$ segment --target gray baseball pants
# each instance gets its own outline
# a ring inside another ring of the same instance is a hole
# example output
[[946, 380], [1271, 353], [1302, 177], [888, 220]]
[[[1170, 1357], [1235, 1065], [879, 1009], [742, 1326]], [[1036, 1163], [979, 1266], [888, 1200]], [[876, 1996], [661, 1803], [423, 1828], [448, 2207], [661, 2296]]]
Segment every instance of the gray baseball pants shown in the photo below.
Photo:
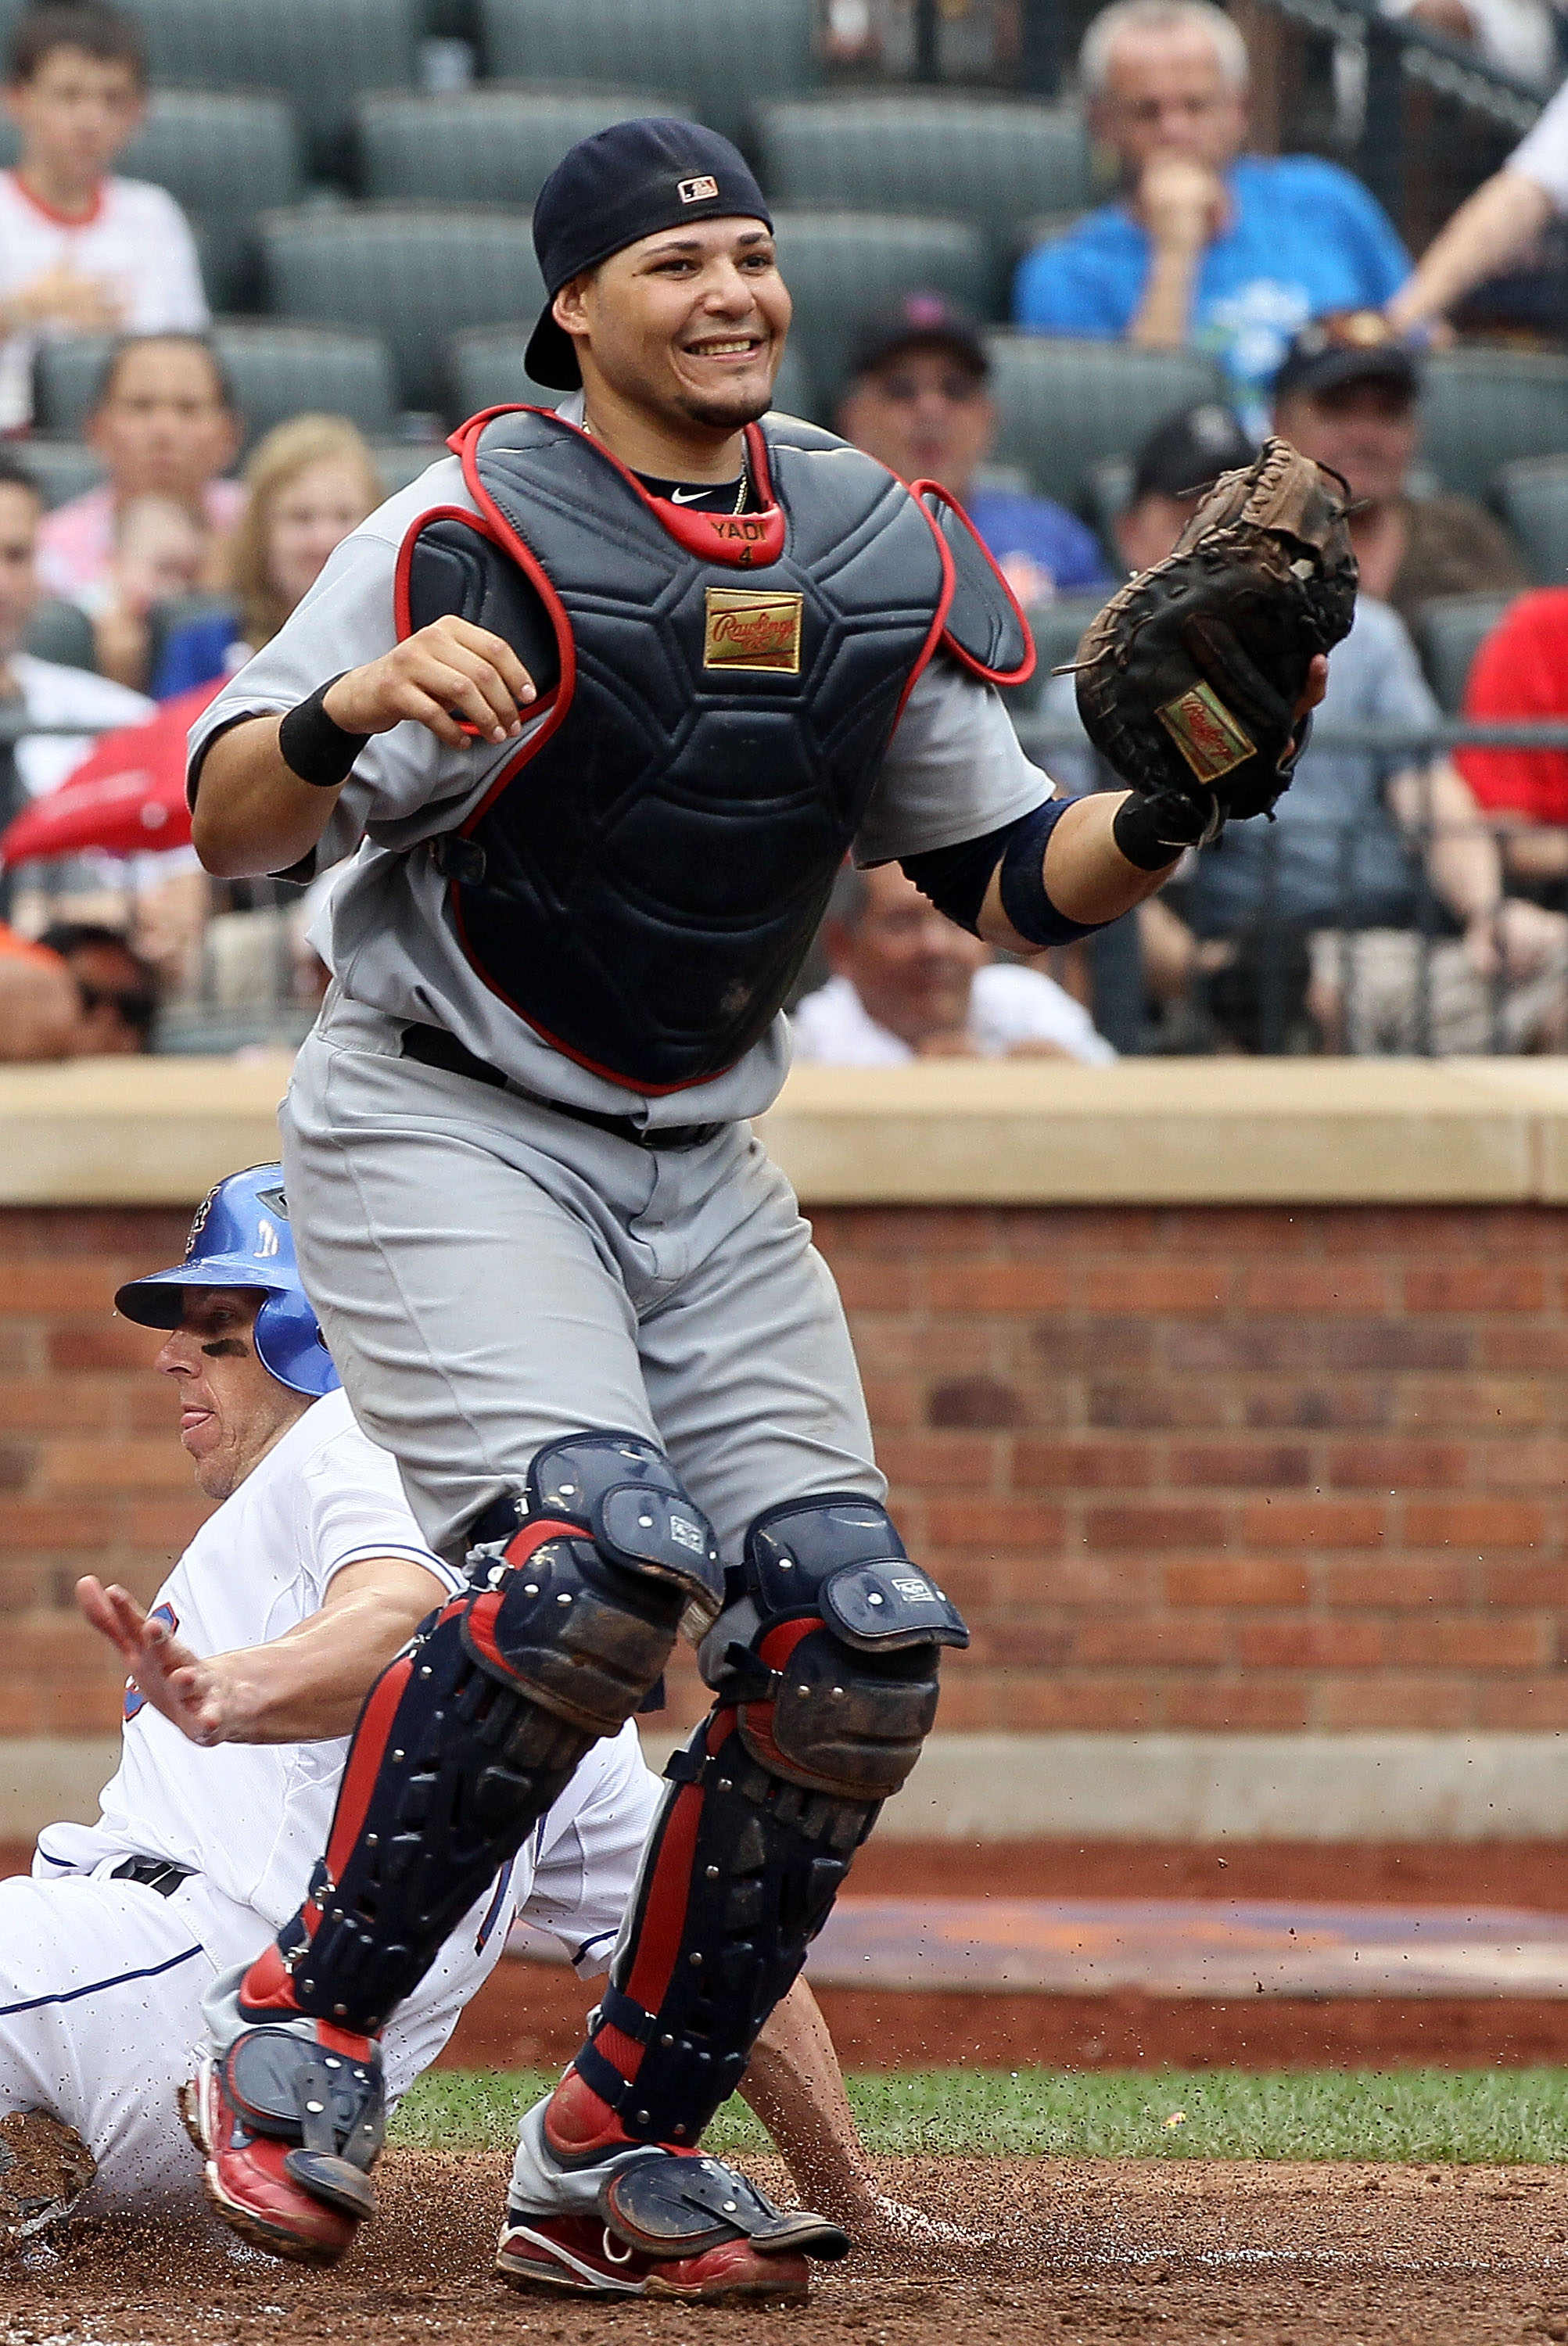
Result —
[[398, 1459], [411, 1506], [434, 1550], [461, 1561], [467, 1528], [491, 1501], [522, 1488], [537, 1449], [582, 1429], [626, 1430], [658, 1443], [714, 1525], [726, 1563], [737, 1562], [747, 1525], [777, 1503], [834, 1490], [885, 1497], [842, 1308], [788, 1183], [744, 1123], [690, 1150], [650, 1150], [499, 1089], [401, 1057], [402, 1022], [335, 996], [300, 1054], [280, 1117], [293, 1233], [305, 1283], [360, 1423]]

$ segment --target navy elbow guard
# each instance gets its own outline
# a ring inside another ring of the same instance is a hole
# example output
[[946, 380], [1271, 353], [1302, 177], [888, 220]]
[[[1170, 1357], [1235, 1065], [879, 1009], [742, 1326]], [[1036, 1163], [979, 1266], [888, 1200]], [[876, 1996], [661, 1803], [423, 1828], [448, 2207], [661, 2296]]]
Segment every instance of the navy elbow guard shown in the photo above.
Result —
[[1012, 821], [977, 838], [899, 859], [905, 873], [943, 915], [975, 935], [992, 879], [1000, 867], [1002, 906], [1017, 933], [1040, 948], [1073, 942], [1104, 924], [1073, 923], [1052, 903], [1044, 885], [1043, 862], [1048, 840], [1061, 816], [1075, 799], [1053, 799]]
[[1045, 889], [1043, 866], [1050, 835], [1068, 808], [1079, 802], [1074, 797], [1052, 799], [1014, 823], [1000, 863], [1000, 890], [1002, 908], [1015, 932], [1033, 944], [1044, 948], [1067, 944], [1095, 933], [1104, 923], [1081, 923], [1071, 920], [1055, 906]]

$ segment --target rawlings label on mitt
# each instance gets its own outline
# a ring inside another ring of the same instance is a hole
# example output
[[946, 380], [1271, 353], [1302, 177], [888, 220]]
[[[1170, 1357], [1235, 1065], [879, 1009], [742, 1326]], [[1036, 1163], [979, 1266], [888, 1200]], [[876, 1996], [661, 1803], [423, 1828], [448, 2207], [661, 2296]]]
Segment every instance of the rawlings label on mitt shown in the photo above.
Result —
[[1268, 812], [1288, 785], [1308, 727], [1293, 714], [1313, 658], [1344, 638], [1352, 622], [1358, 578], [1343, 502], [1330, 475], [1280, 438], [1269, 438], [1251, 468], [1224, 474], [1196, 508], [1171, 556], [1130, 581], [1101, 612], [1082, 638], [1075, 665], [1078, 709], [1093, 742], [1125, 783], [1146, 799], [1169, 849], [1217, 837], [1226, 820]]

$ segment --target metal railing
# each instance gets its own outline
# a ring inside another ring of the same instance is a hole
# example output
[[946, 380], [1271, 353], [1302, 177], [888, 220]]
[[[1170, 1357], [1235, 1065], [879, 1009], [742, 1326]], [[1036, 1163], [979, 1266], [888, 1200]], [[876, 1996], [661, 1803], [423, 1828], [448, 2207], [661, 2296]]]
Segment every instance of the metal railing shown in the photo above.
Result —
[[[1405, 899], [1392, 923], [1364, 902], [1365, 824], [1329, 821], [1316, 827], [1308, 805], [1314, 759], [1349, 754], [1410, 768], [1458, 746], [1568, 752], [1568, 719], [1541, 723], [1438, 719], [1426, 726], [1319, 724], [1285, 824], [1247, 827], [1251, 889], [1245, 908], [1223, 928], [1201, 923], [1191, 985], [1155, 1015], [1137, 916], [1128, 916], [1089, 942], [1096, 1020], [1122, 1051], [1406, 1053], [1568, 1048], [1568, 919], [1561, 954], [1527, 971], [1500, 928], [1493, 971], [1467, 976], [1463, 929], [1428, 872], [1433, 850], [1462, 835], [1461, 827], [1428, 819], [1406, 825]], [[243, 904], [220, 882], [183, 984], [163, 1005], [156, 1047], [178, 1053], [296, 1044], [307, 1030], [315, 1008], [308, 963], [300, 952], [300, 890], [284, 882], [243, 882]], [[76, 861], [22, 865], [5, 879], [33, 913], [75, 918], [87, 885], [102, 889], [101, 864]], [[1093, 756], [1075, 719], [1021, 713], [1014, 719], [1023, 747], [1046, 767]], [[1330, 862], [1339, 875], [1336, 892], [1303, 917], [1291, 858], [1306, 850], [1320, 872]], [[0, 714], [0, 758], [28, 734], [81, 733], [92, 729], [36, 727]], [[120, 918], [134, 928], [139, 910], [127, 863]], [[1190, 908], [1191, 882], [1179, 876], [1166, 895], [1179, 913]], [[1499, 841], [1506, 856], [1506, 824], [1470, 825]], [[1557, 892], [1568, 913], [1568, 874]]]

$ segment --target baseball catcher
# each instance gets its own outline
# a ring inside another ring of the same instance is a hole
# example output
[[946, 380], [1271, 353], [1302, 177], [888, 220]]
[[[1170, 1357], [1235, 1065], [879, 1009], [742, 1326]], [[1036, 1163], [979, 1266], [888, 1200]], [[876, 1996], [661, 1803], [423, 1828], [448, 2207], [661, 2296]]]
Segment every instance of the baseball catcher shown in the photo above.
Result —
[[[769, 405], [790, 314], [764, 197], [738, 150], [697, 125], [622, 123], [574, 147], [540, 194], [534, 233], [549, 296], [527, 362], [565, 401], [475, 416], [440, 464], [341, 546], [305, 605], [198, 721], [189, 775], [198, 852], [218, 873], [309, 872], [357, 849], [319, 943], [335, 982], [295, 1068], [282, 1125], [302, 1272], [361, 1423], [394, 1454], [425, 1539], [469, 1576], [369, 1697], [324, 1853], [299, 1912], [209, 2001], [209, 2045], [193, 2099], [213, 2199], [236, 2227], [285, 2254], [336, 2255], [373, 2210], [385, 2030], [481, 1886], [646, 1698], [684, 1626], [715, 1701], [669, 1779], [590, 2035], [559, 2086], [524, 2119], [496, 2264], [517, 2287], [699, 2299], [802, 2295], [810, 2258], [846, 2250], [835, 2224], [777, 2206], [699, 2147], [886, 1800], [904, 1784], [935, 1715], [941, 1649], [967, 1642], [958, 1608], [905, 1550], [888, 1510], [841, 1308], [787, 1185], [749, 1130], [788, 1065], [782, 1006], [845, 854], [903, 868], [959, 923], [1023, 954], [1084, 934], [1148, 895], [1209, 819], [1207, 780], [1174, 843], [1162, 795], [1061, 799], [1023, 754], [995, 688], [1031, 672], [1029, 630], [990, 558], [952, 501]], [[1252, 700], [1232, 717], [1284, 775], [1320, 643], [1284, 627], [1248, 655], [1285, 712], [1272, 731]], [[1204, 678], [1230, 709], [1202, 646], [1153, 712]]]

